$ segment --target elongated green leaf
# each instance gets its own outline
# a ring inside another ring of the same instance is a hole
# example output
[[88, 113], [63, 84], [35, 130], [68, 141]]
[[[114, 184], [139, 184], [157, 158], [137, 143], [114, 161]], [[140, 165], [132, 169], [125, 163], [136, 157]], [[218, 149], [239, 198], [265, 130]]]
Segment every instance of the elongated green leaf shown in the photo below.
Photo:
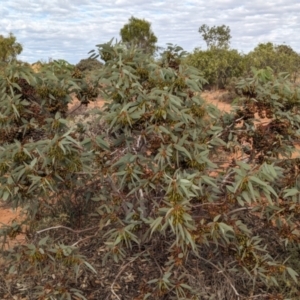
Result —
[[210, 179], [213, 179], [205, 175], [203, 176], [201, 176], [201, 178], [205, 183], [214, 187], [217, 188], [217, 185]]
[[183, 154], [187, 154], [185, 155], [192, 160], [192, 158], [190, 154], [186, 149], [186, 148], [183, 147], [176, 144], [175, 143], [174, 148], [179, 151], [185, 153]]
[[249, 176], [249, 179], [254, 182], [258, 184], [263, 186], [267, 186], [268, 185], [257, 177], [255, 176]]
[[297, 276], [298, 278], [299, 274], [291, 268], [290, 267], [286, 267], [286, 269], [288, 273], [292, 278], [295, 282], [296, 284], [298, 281]]
[[222, 222], [219, 222], [218, 225], [223, 234], [227, 232], [227, 231], [231, 231], [234, 232], [234, 231], [232, 227], [233, 226], [230, 226]]
[[153, 221], [150, 225], [151, 229], [152, 227], [150, 235], [152, 235], [155, 230], [162, 224], [163, 217], [161, 216], [159, 217]]
[[84, 261], [84, 264], [92, 271], [96, 274], [97, 274], [97, 272], [91, 264], [86, 261]]
[[295, 196], [295, 195], [299, 194], [299, 190], [295, 188], [290, 188], [292, 189], [286, 189], [285, 192], [284, 196], [282, 197], [286, 198], [291, 196]]

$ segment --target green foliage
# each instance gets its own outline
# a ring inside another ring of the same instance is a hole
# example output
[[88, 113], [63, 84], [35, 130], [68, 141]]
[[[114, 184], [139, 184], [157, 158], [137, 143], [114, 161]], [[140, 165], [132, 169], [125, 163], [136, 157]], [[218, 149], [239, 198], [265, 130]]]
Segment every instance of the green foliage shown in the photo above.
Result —
[[[21, 225], [27, 225], [28, 243], [6, 253], [6, 268], [3, 272], [14, 282], [25, 285], [30, 271], [30, 291], [22, 288], [22, 296], [43, 297], [71, 297], [118, 298], [121, 293], [116, 287], [126, 269], [130, 269], [128, 276], [139, 277], [139, 286], [129, 291], [131, 299], [194, 299], [217, 298], [222, 291], [225, 299], [270, 298], [297, 298], [299, 266], [289, 264], [288, 256], [300, 241], [298, 222], [300, 215], [298, 175], [299, 160], [290, 157], [300, 133], [299, 105], [300, 101], [299, 88], [291, 83], [286, 75], [275, 76], [271, 69], [257, 70], [237, 83], [236, 89], [243, 107], [223, 115], [215, 106], [207, 104], [201, 96], [203, 85], [207, 83], [199, 70], [185, 63], [185, 52], [179, 47], [169, 46], [158, 63], [149, 54], [135, 47], [126, 48], [123, 43], [98, 45], [99, 55], [106, 57], [106, 63], [92, 80], [91, 86], [96, 89], [101, 85], [101, 95], [106, 101], [103, 110], [94, 113], [99, 117], [73, 126], [64, 108], [70, 100], [68, 93], [82, 93], [86, 83], [85, 78], [74, 78], [74, 70], [58, 63], [36, 74], [26, 66], [10, 65], [0, 80], [1, 99], [0, 116], [1, 141], [0, 164], [0, 198], [16, 207], [23, 206], [25, 214], [21, 224], [15, 223], [1, 230], [1, 236], [13, 238], [23, 230]], [[100, 275], [93, 277], [94, 269], [98, 272], [108, 270], [105, 278], [97, 288], [102, 293], [95, 295], [95, 282], [99, 282]], [[217, 278], [223, 282], [223, 290], [214, 291], [213, 284]], [[256, 124], [255, 113], [268, 120], [268, 124]], [[233, 157], [225, 162], [221, 161], [221, 155]], [[108, 280], [109, 289], [101, 288]], [[32, 291], [33, 279], [37, 288]], [[40, 135], [32, 136], [37, 129]], [[128, 287], [128, 277], [123, 289]], [[200, 278], [203, 271], [206, 280]], [[84, 289], [90, 281], [90, 289]]]
[[139, 48], [144, 50], [147, 53], [153, 54], [156, 49], [157, 38], [151, 29], [151, 23], [143, 19], [139, 19], [132, 16], [129, 20], [129, 22], [123, 26], [123, 27], [120, 31], [120, 35], [123, 43], [127, 44], [134, 45]]
[[[14, 278], [16, 274], [19, 274], [16, 284], [20, 284], [29, 277], [28, 285], [24, 286], [23, 294], [31, 295], [36, 299], [72, 299], [74, 296], [77, 299], [87, 299], [80, 290], [73, 287], [76, 283], [81, 273], [88, 271], [96, 272], [86, 261], [84, 256], [80, 255], [75, 247], [68, 246], [61, 244], [54, 244], [52, 240], [47, 237], [40, 240], [35, 243], [23, 245], [17, 251], [13, 249], [8, 252], [7, 258], [7, 263], [12, 265], [8, 273], [7, 278]], [[43, 274], [47, 280], [46, 284], [40, 281], [40, 274]], [[53, 282], [53, 276], [55, 276], [54, 280]]]
[[[251, 154], [243, 144], [243, 140], [249, 131], [249, 138], [259, 133], [260, 129], [251, 128], [251, 117], [246, 114], [226, 115], [220, 119], [219, 113], [206, 105], [200, 97], [196, 95], [204, 81], [195, 69], [179, 64], [180, 58], [170, 69], [170, 64], [154, 64], [140, 53], [127, 52], [120, 44], [114, 47], [119, 56], [109, 61], [104, 68], [100, 81], [104, 86], [104, 96], [113, 100], [106, 105], [105, 115], [111, 133], [115, 138], [111, 151], [122, 154], [111, 162], [114, 171], [106, 170], [106, 174], [114, 174], [113, 182], [115, 197], [114, 206], [107, 207], [107, 202], [103, 199], [103, 214], [112, 222], [125, 222], [122, 226], [112, 230], [107, 235], [107, 254], [104, 260], [112, 259], [117, 262], [124, 259], [132, 247], [136, 244], [143, 248], [151, 243], [152, 247], [156, 247], [158, 240], [165, 272], [161, 276], [149, 281], [150, 287], [149, 293], [155, 298], [174, 294], [186, 298], [198, 293], [196, 289], [190, 286], [185, 273], [180, 266], [187, 266], [186, 256], [191, 260], [197, 257], [203, 262], [227, 273], [226, 280], [232, 276], [252, 280], [251, 287], [246, 285], [234, 295], [249, 291], [249, 295], [255, 292], [256, 285], [264, 285], [272, 291], [276, 291], [277, 282], [289, 275], [295, 280], [297, 275], [294, 271], [279, 261], [275, 261], [275, 256], [266, 251], [266, 245], [272, 241], [264, 237], [263, 230], [267, 230], [274, 219], [280, 237], [284, 237], [286, 229], [273, 214], [277, 211], [282, 193], [289, 196], [293, 194], [294, 189], [289, 190], [282, 182], [285, 173], [281, 165], [287, 162], [276, 156], [278, 148], [273, 150], [277, 160], [275, 164], [261, 162], [261, 146], [254, 142]], [[224, 146], [233, 150], [239, 146], [249, 158], [245, 161], [236, 161], [222, 173], [219, 166], [212, 160], [214, 153], [218, 153]], [[254, 211], [258, 212], [265, 225], [257, 230]], [[282, 143], [280, 153], [287, 156], [291, 149], [286, 143]], [[179, 292], [175, 274], [180, 277], [181, 281], [187, 289]], [[223, 257], [235, 267], [225, 270], [221, 262]], [[212, 246], [217, 244], [218, 250], [211, 259], [208, 254]], [[250, 211], [249, 220], [242, 218], [239, 212]], [[167, 57], [172, 57], [172, 62], [177, 60], [170, 48]], [[284, 239], [286, 243], [295, 241], [299, 238], [293, 235], [290, 240]], [[284, 247], [284, 242], [277, 237], [278, 247]], [[227, 252], [233, 244], [235, 249], [232, 256]], [[259, 78], [271, 76], [261, 71]], [[260, 165], [256, 167], [252, 165], [254, 157]], [[260, 135], [261, 142], [269, 136]], [[277, 131], [279, 127], [273, 126], [270, 131]], [[244, 123], [242, 129], [238, 124], [243, 119]], [[211, 176], [214, 171], [218, 174], [217, 178]], [[250, 205], [255, 205], [253, 213]], [[122, 210], [121, 214], [117, 213], [118, 209]], [[293, 215], [287, 216], [290, 221]], [[277, 106], [279, 115], [281, 109]], [[298, 136], [292, 135], [292, 139]]]
[[260, 44], [252, 51], [246, 55], [246, 61], [248, 71], [252, 67], [256, 67], [254, 68], [260, 69], [268, 67], [271, 67], [274, 71], [277, 74], [281, 72], [287, 72], [291, 75], [291, 79], [295, 82], [299, 75], [300, 62], [300, 58], [299, 54], [294, 51], [290, 46], [284, 45], [275, 45], [270, 42], [264, 44]]
[[[276, 77], [274, 71], [270, 68], [258, 70], [252, 67], [252, 77], [241, 79], [236, 86], [236, 93], [242, 96], [242, 101], [243, 107], [237, 111], [237, 116], [243, 116], [243, 120], [249, 124], [248, 135], [253, 137], [253, 150], [252, 157], [258, 157], [263, 161], [268, 161], [273, 158], [286, 157], [290, 156], [294, 148], [294, 141], [298, 140], [299, 136], [300, 120], [298, 116], [299, 110], [299, 105], [300, 87], [289, 81], [287, 73], [281, 73]], [[253, 129], [253, 125], [255, 113], [262, 119], [271, 119], [270, 123], [266, 126], [262, 125], [257, 125]]]
[[187, 56], [188, 52], [184, 51], [182, 47], [175, 45], [169, 43], [167, 47], [161, 54], [161, 56], [159, 60], [158, 59], [159, 64], [160, 64], [165, 67], [169, 67], [174, 69], [178, 69], [179, 66], [184, 60]]
[[231, 79], [235, 77], [240, 77], [244, 73], [245, 69], [245, 64], [243, 55], [236, 50], [232, 50], [215, 48], [210, 48], [212, 49], [206, 50], [195, 49], [194, 52], [188, 55], [185, 62], [189, 65], [193, 66], [201, 71], [204, 77], [208, 82], [208, 87], [223, 88], [228, 84]]
[[8, 63], [9, 62], [16, 59], [17, 55], [18, 55], [22, 52], [23, 48], [21, 44], [16, 41], [16, 38], [11, 32], [8, 37], [6, 37], [2, 35], [0, 35], [0, 62]]
[[229, 27], [224, 25], [220, 26], [216, 26], [210, 27], [208, 25], [204, 24], [199, 28], [199, 32], [202, 36], [207, 45], [207, 48], [210, 49], [216, 48], [219, 49], [228, 49], [230, 44], [231, 35], [230, 34], [230, 29]]
[[[0, 198], [15, 207], [24, 207], [24, 218], [20, 224], [14, 223], [11, 227], [1, 228], [1, 235], [6, 239], [13, 238], [22, 231], [22, 225], [26, 226], [28, 235], [33, 234], [40, 224], [78, 222], [81, 215], [84, 209], [79, 209], [80, 205], [87, 207], [91, 205], [83, 204], [88, 197], [83, 193], [74, 200], [73, 180], [77, 181], [81, 176], [76, 172], [85, 172], [90, 162], [79, 142], [75, 140], [76, 136], [75, 130], [69, 128], [65, 118], [67, 106], [71, 99], [69, 93], [76, 92], [80, 89], [71, 77], [71, 71], [63, 64], [55, 63], [39, 73], [34, 73], [31, 68], [14, 63], [9, 65], [0, 79], [1, 99], [0, 117], [1, 121], [0, 130], [1, 151], [0, 156], [1, 175], [0, 180]], [[5, 277], [10, 279], [15, 284], [26, 284], [27, 288], [22, 293], [36, 299], [55, 297], [55, 299], [70, 299], [71, 295], [85, 299], [78, 290], [73, 287], [76, 283], [80, 270], [91, 267], [83, 256], [76, 253], [76, 249], [61, 243], [55, 244], [54, 240], [49, 239], [47, 243], [45, 239], [34, 238], [31, 243], [10, 250], [6, 256], [8, 267]], [[84, 186], [78, 182], [76, 186], [77, 193]], [[0, 297], [4, 297], [3, 290]], [[52, 278], [51, 284], [48, 276]]]

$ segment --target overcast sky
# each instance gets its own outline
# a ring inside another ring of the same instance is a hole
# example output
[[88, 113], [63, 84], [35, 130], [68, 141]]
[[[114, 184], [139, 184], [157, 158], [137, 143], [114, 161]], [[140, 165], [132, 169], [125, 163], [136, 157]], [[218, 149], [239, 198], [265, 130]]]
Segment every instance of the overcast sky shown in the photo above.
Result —
[[88, 57], [88, 52], [94, 48], [96, 44], [107, 42], [112, 38], [120, 39], [119, 31], [131, 16], [147, 20], [152, 24], [152, 30], [158, 38], [158, 46], [164, 46], [169, 42], [180, 46], [190, 52], [196, 47], [206, 48], [198, 29], [203, 23], [211, 26], [224, 24], [230, 27], [232, 36], [231, 47], [246, 53], [254, 48], [258, 43], [271, 41], [276, 44], [286, 43], [292, 47], [295, 51], [300, 52], [300, 0], [254, 0], [250, 1], [234, 0], [115, 0], [0, 0], [0, 34], [6, 35], [11, 31], [22, 44], [24, 49], [19, 58], [32, 63], [41, 59], [47, 61], [50, 57], [54, 59], [64, 59], [72, 63], [77, 63], [80, 59]]

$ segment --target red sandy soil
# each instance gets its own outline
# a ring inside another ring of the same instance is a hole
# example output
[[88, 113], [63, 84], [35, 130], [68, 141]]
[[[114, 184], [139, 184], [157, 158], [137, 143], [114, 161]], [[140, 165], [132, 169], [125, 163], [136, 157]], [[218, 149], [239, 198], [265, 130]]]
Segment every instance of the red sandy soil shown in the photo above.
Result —
[[224, 90], [219, 90], [215, 91], [204, 91], [201, 95], [206, 101], [216, 106], [222, 111], [226, 112], [230, 112], [232, 108], [231, 104], [221, 101], [221, 100], [227, 92]]
[[[19, 220], [20, 220], [20, 210], [13, 210], [4, 206], [3, 206], [1, 207], [0, 208], [0, 227], [2, 227], [4, 225], [8, 225], [13, 223], [14, 221]], [[7, 240], [6, 243], [5, 248], [12, 247], [17, 244], [20, 243], [25, 243], [25, 236], [24, 234], [20, 234], [13, 240]]]
[[[227, 92], [224, 90], [219, 90], [215, 91], [206, 91], [202, 93], [202, 97], [208, 102], [216, 106], [222, 111], [226, 112], [230, 112], [230, 111], [232, 107], [230, 103], [220, 101], [224, 96]], [[100, 108], [104, 105], [105, 101], [100, 98], [94, 102], [90, 102], [88, 106], [91, 109], [96, 108]], [[73, 102], [69, 105], [69, 112], [71, 112], [76, 109], [80, 107], [80, 102], [77, 98], [73, 98]]]

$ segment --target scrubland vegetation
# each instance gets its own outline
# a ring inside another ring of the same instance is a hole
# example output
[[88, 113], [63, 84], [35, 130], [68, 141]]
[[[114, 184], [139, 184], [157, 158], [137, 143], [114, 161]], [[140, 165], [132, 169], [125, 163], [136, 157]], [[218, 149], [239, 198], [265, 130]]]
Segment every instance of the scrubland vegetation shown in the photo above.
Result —
[[[207, 50], [195, 49], [194, 53], [187, 53], [178, 46], [168, 45], [159, 56], [153, 56], [156, 40], [149, 23], [131, 17], [123, 32], [123, 42], [98, 45], [91, 55], [74, 66], [63, 60], [40, 64], [35, 68], [16, 60], [14, 55], [2, 62], [0, 82], [0, 198], [13, 208], [22, 208], [23, 216], [0, 229], [3, 245], [1, 254], [0, 299], [280, 299], [299, 299], [299, 247], [300, 239], [299, 158], [297, 150], [300, 131], [300, 91], [298, 83], [299, 54], [286, 45], [261, 44], [245, 55], [230, 47], [230, 29], [224, 26], [210, 28], [204, 25], [199, 30], [207, 44]], [[227, 88], [231, 96], [232, 112], [222, 112], [202, 98], [203, 88]], [[133, 23], [145, 30], [138, 41], [130, 39], [128, 26]], [[6, 244], [24, 233], [27, 241], [8, 248]], [[69, 110], [68, 106], [76, 96], [84, 110]], [[87, 105], [100, 99], [105, 100], [103, 108], [90, 110]], [[143, 40], [148, 31], [152, 38]]]

